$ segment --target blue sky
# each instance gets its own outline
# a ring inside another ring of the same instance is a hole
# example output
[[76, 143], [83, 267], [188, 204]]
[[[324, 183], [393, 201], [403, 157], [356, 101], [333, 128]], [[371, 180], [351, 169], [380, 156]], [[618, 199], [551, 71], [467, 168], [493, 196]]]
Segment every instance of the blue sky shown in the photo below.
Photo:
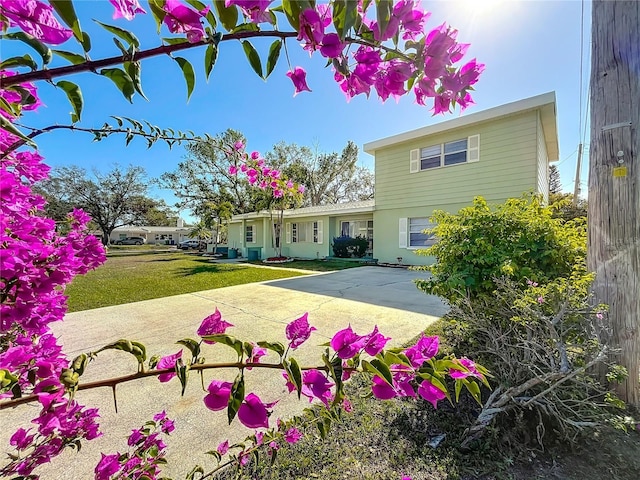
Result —
[[[348, 103], [322, 58], [317, 54], [310, 58], [293, 40], [287, 43], [292, 65], [305, 68], [312, 93], [305, 92], [293, 98], [293, 85], [285, 75], [288, 69], [284, 52], [277, 67], [266, 82], [257, 77], [249, 65], [238, 41], [221, 44], [219, 57], [207, 84], [204, 79], [203, 66], [204, 48], [194, 49], [182, 55], [193, 62], [197, 74], [196, 89], [186, 104], [186, 88], [177, 64], [167, 57], [149, 59], [142, 64], [142, 83], [149, 102], [137, 95], [131, 105], [106, 78], [87, 73], [67, 78], [81, 86], [86, 101], [81, 126], [100, 126], [112, 115], [143, 119], [159, 126], [214, 135], [229, 128], [240, 130], [248, 139], [248, 149], [264, 153], [281, 140], [310, 146], [318, 144], [322, 151], [340, 151], [350, 139], [361, 148], [366, 142], [457, 117], [461, 112], [433, 117], [428, 108], [417, 105], [412, 95], [382, 103], [376, 98], [354, 98]], [[550, 91], [557, 94], [561, 181], [566, 191], [573, 191], [578, 145], [585, 123], [589, 69], [590, 3], [580, 1], [432, 0], [424, 2], [425, 9], [433, 13], [428, 25], [433, 28], [445, 21], [459, 30], [458, 41], [472, 44], [465, 59], [476, 58], [487, 66], [474, 92], [475, 105], [467, 109], [463, 115]], [[173, 170], [185, 154], [181, 146], [170, 150], [161, 143], [147, 150], [145, 141], [135, 140], [126, 148], [123, 138], [114, 137], [96, 144], [87, 133], [57, 132], [41, 136], [37, 140], [47, 163], [52, 166], [74, 164], [105, 171], [116, 163], [142, 165], [151, 177]], [[110, 35], [92, 22], [93, 18], [129, 29], [138, 35], [144, 49], [159, 45], [151, 15], [140, 15], [132, 22], [110, 19], [114, 8], [105, 0], [77, 2], [77, 12], [83, 27], [93, 39], [92, 59], [118, 54]], [[64, 93], [41, 81], [39, 93], [46, 107], [22, 117], [24, 123], [33, 126], [68, 123], [70, 108]], [[16, 46], [3, 40], [2, 58], [17, 53]], [[253, 43], [265, 57], [271, 41], [267, 39]], [[584, 7], [582, 78], [581, 86], [581, 12]], [[588, 148], [582, 170], [583, 193], [586, 189]], [[372, 166], [372, 157], [362, 152], [359, 159], [363, 165]], [[153, 195], [174, 201], [169, 191], [155, 190]], [[72, 40], [58, 48], [65, 50], [77, 49]]]

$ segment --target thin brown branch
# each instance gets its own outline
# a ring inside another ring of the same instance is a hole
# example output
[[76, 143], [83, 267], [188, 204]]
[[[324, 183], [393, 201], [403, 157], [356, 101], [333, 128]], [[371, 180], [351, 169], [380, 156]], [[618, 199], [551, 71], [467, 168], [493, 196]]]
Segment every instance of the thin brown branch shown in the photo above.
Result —
[[[164, 45], [150, 49], [139, 51], [130, 57], [122, 55], [96, 60], [90, 60], [80, 64], [54, 68], [38, 70], [9, 77], [0, 78], [0, 88], [5, 88], [22, 83], [43, 80], [52, 80], [58, 77], [85, 72], [94, 72], [98, 69], [131, 61], [138, 61], [161, 55], [168, 55], [180, 51], [212, 44], [213, 40], [209, 38], [193, 43], [188, 42], [172, 45]], [[263, 31], [243, 31], [223, 36], [220, 42], [226, 41], [260, 37], [275, 37], [283, 39], [297, 37], [297, 32]]]
[[[95, 382], [82, 383], [78, 385], [77, 390], [86, 390], [104, 387], [109, 387], [113, 389], [117, 385], [137, 380], [148, 377], [154, 377], [162, 374], [175, 372], [175, 368], [168, 368], [166, 369], [157, 369], [116, 377], [94, 381]], [[283, 363], [260, 363], [238, 362], [231, 362], [227, 363], [203, 364], [189, 365], [190, 370], [199, 371], [212, 369], [233, 368], [239, 369], [250, 368], [260, 368], [284, 370]], [[38, 400], [38, 395], [29, 395], [0, 402], [0, 410], [2, 410]], [[323, 365], [321, 366], [314, 366], [300, 367], [301, 370], [314, 370], [328, 371], [327, 367]], [[348, 371], [357, 371], [357, 369], [352, 367], [344, 367], [343, 370]], [[59, 390], [53, 390], [47, 393], [54, 393]]]

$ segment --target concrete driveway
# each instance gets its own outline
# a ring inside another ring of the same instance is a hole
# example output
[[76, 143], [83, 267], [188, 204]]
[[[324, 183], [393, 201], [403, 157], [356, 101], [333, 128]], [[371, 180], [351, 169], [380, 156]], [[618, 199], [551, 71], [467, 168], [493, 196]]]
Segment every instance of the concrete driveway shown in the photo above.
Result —
[[[309, 323], [317, 328], [309, 341], [295, 352], [295, 358], [303, 365], [317, 365], [322, 348], [317, 345], [327, 342], [335, 332], [350, 324], [356, 332], [363, 334], [371, 331], [375, 325], [396, 344], [407, 342], [448, 310], [438, 298], [420, 293], [412, 282], [425, 274], [399, 269], [376, 267], [362, 267], [342, 271], [211, 290], [69, 314], [54, 330], [58, 333], [70, 358], [82, 352], [91, 351], [120, 338], [140, 341], [146, 345], [149, 355], [174, 353], [180, 349], [174, 342], [183, 338], [197, 338], [196, 331], [202, 319], [218, 308], [224, 319], [235, 325], [226, 332], [243, 340], [285, 341], [285, 324], [309, 311]], [[224, 439], [239, 440], [252, 432], [236, 421], [232, 427], [227, 426], [226, 412], [210, 412], [202, 403], [203, 394], [198, 374], [192, 374], [184, 397], [180, 397], [180, 386], [177, 378], [162, 386], [155, 377], [123, 384], [117, 388], [118, 414], [114, 409], [111, 391], [107, 388], [80, 392], [76, 396], [80, 403], [100, 408], [103, 430], [108, 433], [96, 440], [84, 443], [80, 454], [70, 450], [39, 471], [43, 480], [83, 479], [93, 478], [93, 469], [100, 458], [100, 452], [110, 453], [126, 451], [126, 438], [132, 429], [140, 426], [157, 412], [165, 409], [175, 421], [177, 429], [169, 439], [168, 465], [163, 474], [176, 479], [181, 478], [196, 464], [202, 464], [207, 471], [215, 466], [203, 452], [214, 448]], [[254, 391], [265, 401], [280, 400], [271, 418], [288, 417], [300, 412], [308, 403], [287, 394], [281, 374], [255, 369], [245, 374], [247, 392]], [[90, 365], [83, 379], [89, 381], [134, 372], [136, 367], [133, 358], [123, 352], [105, 351]], [[37, 411], [37, 405], [30, 405], [0, 412], [0, 442], [4, 447], [18, 423], [25, 426]], [[205, 344], [203, 354], [209, 362], [235, 360], [235, 354], [228, 346]], [[213, 378], [232, 381], [237, 371], [210, 370], [204, 373], [206, 386]], [[264, 359], [276, 361], [277, 356]]]

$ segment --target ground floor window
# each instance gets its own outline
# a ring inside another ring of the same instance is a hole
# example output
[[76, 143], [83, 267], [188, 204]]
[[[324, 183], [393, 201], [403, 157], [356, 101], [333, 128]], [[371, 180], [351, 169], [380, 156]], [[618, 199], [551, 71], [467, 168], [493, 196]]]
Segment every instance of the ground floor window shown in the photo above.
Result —
[[435, 224], [430, 222], [428, 218], [423, 217], [419, 218], [409, 218], [409, 247], [427, 247], [433, 245], [436, 241], [436, 237], [431, 233], [425, 233], [425, 230], [429, 230], [436, 226]]
[[322, 221], [314, 221], [310, 222], [298, 222], [287, 224], [287, 237], [288, 237], [289, 230], [291, 234], [291, 243], [312, 243], [321, 244], [323, 235], [322, 230]]
[[359, 235], [371, 240], [373, 239], [373, 220], [358, 220], [354, 221], [341, 221], [341, 236], [348, 236], [354, 238]]
[[254, 226], [252, 225], [246, 225], [245, 230], [245, 242], [248, 243], [254, 243]]

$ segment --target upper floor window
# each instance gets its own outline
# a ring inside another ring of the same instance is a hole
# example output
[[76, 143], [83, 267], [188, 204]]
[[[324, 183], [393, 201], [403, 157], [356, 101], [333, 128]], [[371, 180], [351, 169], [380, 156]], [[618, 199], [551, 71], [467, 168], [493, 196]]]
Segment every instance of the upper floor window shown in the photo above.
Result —
[[479, 135], [474, 135], [469, 137], [454, 141], [430, 146], [419, 149], [411, 150], [410, 155], [410, 172], [414, 173], [425, 170], [464, 163], [470, 163], [479, 161]]

